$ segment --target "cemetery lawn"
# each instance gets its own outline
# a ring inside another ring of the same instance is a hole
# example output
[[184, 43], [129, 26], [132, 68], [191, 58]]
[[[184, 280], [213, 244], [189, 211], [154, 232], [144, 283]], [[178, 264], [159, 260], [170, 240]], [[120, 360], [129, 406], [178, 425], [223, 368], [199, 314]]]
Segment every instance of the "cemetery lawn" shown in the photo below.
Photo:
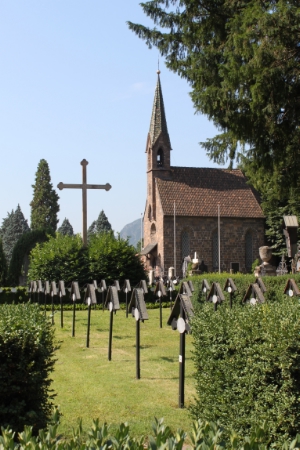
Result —
[[76, 336], [72, 339], [72, 311], [64, 311], [64, 327], [60, 328], [60, 312], [55, 313], [56, 339], [59, 345], [56, 355], [55, 371], [50, 375], [53, 380], [52, 388], [57, 395], [54, 400], [55, 405], [59, 405], [62, 415], [59, 432], [69, 437], [77, 424], [77, 419], [82, 417], [84, 430], [92, 424], [92, 419], [99, 418], [100, 423], [108, 422], [112, 431], [122, 422], [128, 422], [131, 435], [137, 436], [153, 434], [151, 427], [154, 417], [164, 418], [164, 423], [174, 430], [180, 428], [187, 432], [191, 430], [192, 420], [187, 409], [195, 394], [195, 388], [193, 375], [194, 367], [191, 357], [193, 347], [191, 335], [186, 335], [185, 396], [185, 409], [178, 409], [179, 375], [179, 333], [166, 325], [171, 310], [166, 307], [163, 311], [163, 328], [159, 329], [159, 309], [148, 310], [150, 319], [140, 324], [141, 366], [141, 378], [136, 380], [136, 321], [130, 314], [127, 319], [124, 310], [119, 311], [114, 315], [112, 353], [112, 360], [108, 362], [109, 311], [92, 310], [91, 317], [90, 348], [86, 348], [87, 311], [76, 311]]

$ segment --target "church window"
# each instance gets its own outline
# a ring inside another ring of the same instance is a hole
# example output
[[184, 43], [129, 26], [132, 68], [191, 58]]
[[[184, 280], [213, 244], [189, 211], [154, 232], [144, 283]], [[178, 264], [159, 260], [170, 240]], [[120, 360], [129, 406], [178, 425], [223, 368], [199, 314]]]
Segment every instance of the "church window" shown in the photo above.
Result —
[[150, 232], [151, 238], [151, 242], [154, 242], [155, 241], [156, 233], [156, 227], [154, 223], [151, 225]]
[[157, 153], [157, 167], [163, 167], [164, 163], [164, 157], [163, 150], [160, 148]]
[[219, 257], [218, 234], [217, 230], [213, 232], [212, 239], [212, 253], [213, 267], [213, 271], [217, 271], [219, 268]]
[[183, 231], [182, 234], [181, 245], [182, 243], [182, 258], [184, 258], [190, 255], [190, 239], [189, 234], [187, 231]]
[[251, 232], [247, 232], [245, 238], [245, 264], [247, 272], [251, 272], [253, 260], [253, 243], [252, 234]]

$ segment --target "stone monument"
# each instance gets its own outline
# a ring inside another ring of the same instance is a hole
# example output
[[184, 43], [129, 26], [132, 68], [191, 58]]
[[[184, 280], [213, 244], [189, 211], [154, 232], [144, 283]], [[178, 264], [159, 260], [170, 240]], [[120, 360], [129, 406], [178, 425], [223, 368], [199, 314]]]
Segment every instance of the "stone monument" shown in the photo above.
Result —
[[270, 264], [269, 261], [271, 260], [272, 256], [272, 249], [267, 246], [263, 246], [259, 248], [259, 254], [262, 261], [261, 265], [256, 267], [254, 273], [255, 276], [260, 276], [264, 275], [269, 276], [276, 276], [276, 267]]

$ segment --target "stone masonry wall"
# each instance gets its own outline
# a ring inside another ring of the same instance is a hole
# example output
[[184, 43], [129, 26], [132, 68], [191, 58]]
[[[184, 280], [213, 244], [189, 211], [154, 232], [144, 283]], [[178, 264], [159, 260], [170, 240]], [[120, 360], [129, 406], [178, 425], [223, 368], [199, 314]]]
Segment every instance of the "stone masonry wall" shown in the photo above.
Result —
[[[246, 272], [246, 249], [245, 236], [249, 230], [252, 234], [253, 261], [259, 257], [259, 247], [265, 245], [264, 238], [264, 219], [249, 219], [227, 218], [221, 217], [220, 226], [221, 271], [229, 271], [230, 267], [230, 263], [239, 263], [240, 271]], [[194, 252], [197, 252], [200, 262], [203, 259], [209, 271], [213, 271], [213, 249], [212, 238], [214, 231], [217, 231], [218, 226], [217, 217], [213, 218], [197, 217], [180, 217], [176, 216], [176, 271], [177, 275], [183, 275], [181, 270], [183, 257], [182, 252], [182, 232], [187, 231], [190, 238], [190, 255], [193, 259]], [[167, 274], [168, 267], [174, 266], [174, 218], [170, 216], [165, 216], [164, 221], [164, 259], [161, 261]]]

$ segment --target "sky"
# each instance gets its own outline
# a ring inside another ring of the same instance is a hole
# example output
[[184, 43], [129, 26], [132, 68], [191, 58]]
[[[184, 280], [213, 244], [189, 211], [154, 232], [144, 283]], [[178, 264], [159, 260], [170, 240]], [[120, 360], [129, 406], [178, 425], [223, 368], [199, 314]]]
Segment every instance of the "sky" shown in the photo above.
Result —
[[[19, 204], [30, 226], [30, 206], [37, 167], [41, 159], [45, 159], [49, 165], [52, 183], [60, 198], [59, 226], [66, 216], [77, 234], [82, 232], [81, 191], [68, 189], [58, 190], [57, 183], [82, 183], [81, 160], [88, 160], [87, 181], [91, 184], [112, 184], [111, 191], [88, 190], [88, 227], [103, 209], [116, 233], [127, 224], [139, 218], [144, 211], [146, 198], [146, 159], [145, 150], [157, 78], [158, 49], [151, 49], [128, 28], [126, 21], [151, 25], [152, 23], [144, 14], [138, 0], [116, 0], [112, 1], [94, 0], [27, 0], [22, 2], [15, 0], [3, 0], [0, 4], [0, 134], [1, 176], [0, 225], [7, 214]], [[186, 81], [168, 70], [160, 56], [161, 82], [169, 134], [172, 147], [171, 164], [175, 166], [202, 167], [218, 167], [208, 159], [199, 143], [218, 133], [213, 124], [204, 116], [195, 114], [189, 94], [190, 88]]]

